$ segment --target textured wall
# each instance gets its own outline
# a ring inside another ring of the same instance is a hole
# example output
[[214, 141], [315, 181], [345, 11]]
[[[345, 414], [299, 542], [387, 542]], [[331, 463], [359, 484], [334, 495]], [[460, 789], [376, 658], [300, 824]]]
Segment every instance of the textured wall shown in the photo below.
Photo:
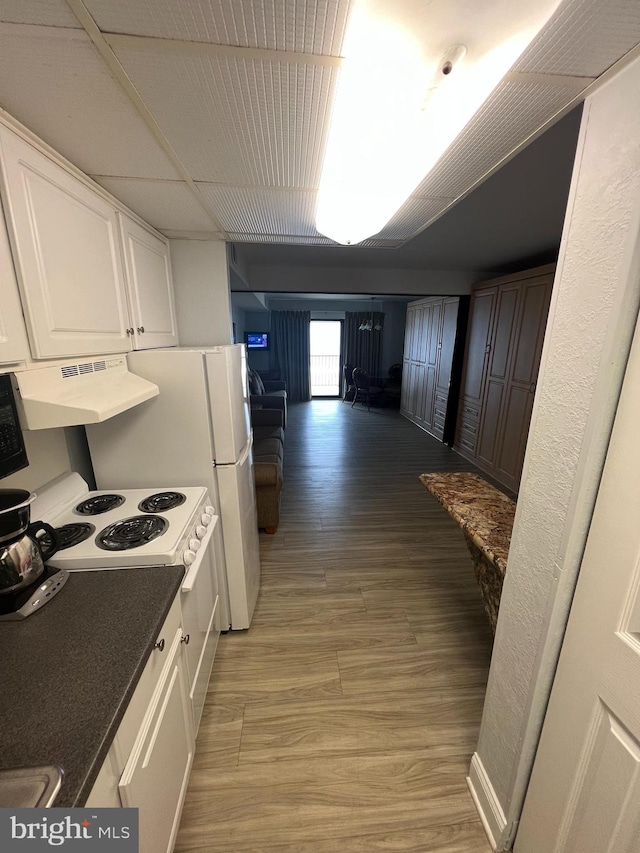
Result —
[[636, 60], [588, 99], [584, 113], [530, 432], [486, 701], [477, 753], [508, 821], [517, 819], [543, 716], [572, 593], [580, 563], [637, 312], [639, 299], [638, 236], [640, 209], [640, 60]]

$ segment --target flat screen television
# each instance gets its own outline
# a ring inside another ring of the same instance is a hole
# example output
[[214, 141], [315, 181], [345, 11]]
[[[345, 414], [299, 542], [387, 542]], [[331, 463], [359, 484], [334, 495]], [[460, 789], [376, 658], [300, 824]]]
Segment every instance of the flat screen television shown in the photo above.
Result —
[[270, 336], [268, 332], [248, 332], [244, 334], [248, 351], [263, 350], [269, 350], [270, 346]]

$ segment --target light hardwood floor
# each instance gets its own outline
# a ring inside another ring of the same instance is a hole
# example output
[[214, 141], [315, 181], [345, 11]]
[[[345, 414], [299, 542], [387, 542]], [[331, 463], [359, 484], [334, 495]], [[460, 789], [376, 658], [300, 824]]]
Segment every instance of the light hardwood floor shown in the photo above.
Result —
[[200, 732], [176, 850], [183, 853], [486, 853], [490, 850], [464, 780], [477, 739], [491, 650], [491, 635], [461, 531], [418, 480], [419, 473], [437, 470], [472, 470], [472, 465], [390, 409], [353, 408], [338, 401], [319, 400], [291, 406], [286, 438], [281, 523], [276, 535], [261, 534], [262, 588], [251, 629], [221, 637]]

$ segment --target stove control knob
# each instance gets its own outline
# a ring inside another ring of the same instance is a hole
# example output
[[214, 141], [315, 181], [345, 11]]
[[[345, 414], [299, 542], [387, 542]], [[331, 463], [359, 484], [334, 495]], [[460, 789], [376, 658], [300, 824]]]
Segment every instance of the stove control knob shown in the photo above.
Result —
[[190, 566], [194, 562], [196, 558], [196, 552], [190, 549], [186, 549], [183, 554], [183, 561], [186, 566]]
[[206, 534], [206, 527], [200, 524], [196, 527], [195, 532], [198, 539], [203, 539]]
[[189, 550], [196, 552], [199, 550], [201, 546], [201, 542], [196, 538], [191, 538], [189, 541]]
[[205, 527], [212, 523], [212, 517], [213, 516], [206, 512], [201, 515], [201, 522]]
[[215, 509], [212, 505], [209, 505], [205, 506], [205, 512], [210, 515], [213, 516], [215, 515]]

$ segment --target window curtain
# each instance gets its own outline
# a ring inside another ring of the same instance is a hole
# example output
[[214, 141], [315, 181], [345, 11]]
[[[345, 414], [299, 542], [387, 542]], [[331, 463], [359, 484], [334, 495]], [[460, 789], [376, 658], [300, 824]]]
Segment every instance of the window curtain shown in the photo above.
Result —
[[360, 367], [367, 371], [370, 377], [376, 377], [380, 375], [380, 366], [383, 330], [360, 331], [360, 326], [364, 323], [370, 322], [373, 326], [377, 325], [384, 326], [384, 313], [380, 312], [345, 312], [343, 356], [345, 361], [354, 367]]
[[291, 401], [311, 401], [310, 372], [310, 311], [272, 311], [270, 317], [270, 325], [272, 341], [272, 365], [278, 368], [281, 378], [287, 383], [287, 398]]

